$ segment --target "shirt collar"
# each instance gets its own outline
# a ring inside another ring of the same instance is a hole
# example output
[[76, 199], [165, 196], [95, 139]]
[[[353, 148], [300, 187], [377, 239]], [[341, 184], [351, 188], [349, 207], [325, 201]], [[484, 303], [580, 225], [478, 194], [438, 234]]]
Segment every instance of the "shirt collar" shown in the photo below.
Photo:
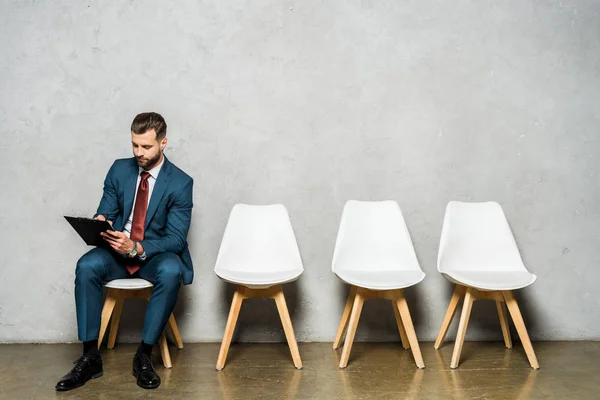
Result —
[[[156, 180], [161, 169], [164, 163], [165, 158], [163, 157], [161, 163], [150, 170], [147, 171], [151, 176], [153, 178]], [[139, 173], [145, 171], [142, 167], [139, 167]]]

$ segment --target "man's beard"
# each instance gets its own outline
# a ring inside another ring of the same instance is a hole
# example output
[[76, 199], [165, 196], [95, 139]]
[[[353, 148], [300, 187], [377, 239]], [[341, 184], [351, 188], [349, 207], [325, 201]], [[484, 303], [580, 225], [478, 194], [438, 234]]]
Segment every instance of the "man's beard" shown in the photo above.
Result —
[[160, 152], [153, 158], [149, 159], [146, 161], [142, 161], [138, 158], [136, 158], [138, 165], [139, 166], [147, 170], [151, 168], [149, 167], [154, 167], [156, 163], [157, 163], [161, 156], [161, 152]]

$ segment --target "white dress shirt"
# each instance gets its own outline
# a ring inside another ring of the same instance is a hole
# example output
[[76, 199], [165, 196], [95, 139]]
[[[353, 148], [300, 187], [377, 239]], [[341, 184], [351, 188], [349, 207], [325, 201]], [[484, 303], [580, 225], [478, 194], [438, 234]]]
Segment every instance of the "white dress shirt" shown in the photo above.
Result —
[[[135, 206], [135, 201], [137, 197], [137, 192], [141, 178], [141, 173], [146, 170], [139, 166], [139, 169], [136, 186], [136, 190], [134, 198], [133, 206], [129, 217], [123, 229], [123, 231], [127, 237], [130, 237], [132, 223]], [[148, 203], [150, 202], [153, 190], [159, 173], [164, 163], [164, 156], [160, 164], [150, 170], [146, 171], [151, 175], [148, 179], [149, 188], [148, 193]]]

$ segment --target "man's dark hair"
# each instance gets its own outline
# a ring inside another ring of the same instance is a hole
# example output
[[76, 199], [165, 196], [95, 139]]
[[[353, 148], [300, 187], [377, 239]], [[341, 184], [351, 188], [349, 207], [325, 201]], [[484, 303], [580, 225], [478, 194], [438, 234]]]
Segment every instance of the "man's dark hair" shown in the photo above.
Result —
[[143, 134], [149, 130], [155, 129], [156, 134], [156, 140], [159, 141], [166, 137], [167, 125], [164, 119], [160, 114], [153, 112], [139, 113], [134, 119], [131, 126], [131, 131], [136, 134]]

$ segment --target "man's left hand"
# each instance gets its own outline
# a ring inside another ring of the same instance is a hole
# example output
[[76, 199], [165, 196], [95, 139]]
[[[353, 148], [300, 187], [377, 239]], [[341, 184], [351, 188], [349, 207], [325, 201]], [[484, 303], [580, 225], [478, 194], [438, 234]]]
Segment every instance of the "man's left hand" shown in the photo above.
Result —
[[119, 253], [124, 255], [129, 253], [133, 248], [134, 244], [132, 240], [127, 237], [123, 232], [117, 231], [107, 231], [100, 233], [104, 240], [108, 242], [112, 249]]

